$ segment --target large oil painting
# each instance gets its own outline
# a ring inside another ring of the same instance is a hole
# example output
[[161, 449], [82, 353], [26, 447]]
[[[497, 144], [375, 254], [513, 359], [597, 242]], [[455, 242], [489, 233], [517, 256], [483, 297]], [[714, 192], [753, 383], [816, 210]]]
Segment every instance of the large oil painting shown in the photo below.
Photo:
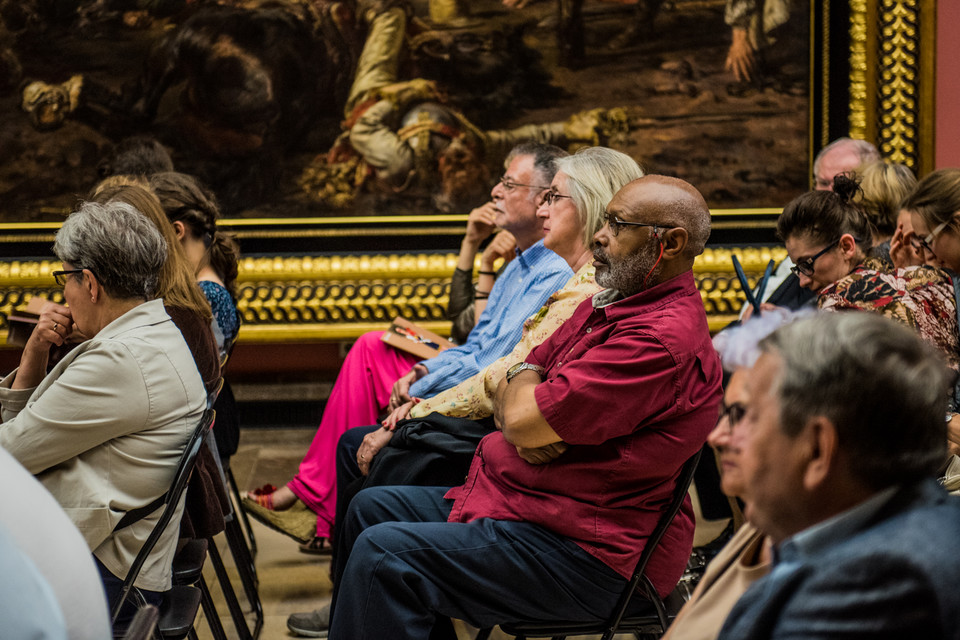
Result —
[[216, 190], [227, 218], [306, 218], [462, 214], [484, 199], [498, 178], [505, 148], [522, 139], [550, 141], [570, 149], [601, 143], [629, 153], [650, 172], [679, 176], [699, 187], [713, 210], [781, 206], [808, 187], [810, 159], [810, 5], [802, 0], [422, 0], [418, 1], [236, 0], [1, 0], [0, 17], [0, 222], [58, 222], [100, 178], [158, 142], [178, 170], [198, 175]]

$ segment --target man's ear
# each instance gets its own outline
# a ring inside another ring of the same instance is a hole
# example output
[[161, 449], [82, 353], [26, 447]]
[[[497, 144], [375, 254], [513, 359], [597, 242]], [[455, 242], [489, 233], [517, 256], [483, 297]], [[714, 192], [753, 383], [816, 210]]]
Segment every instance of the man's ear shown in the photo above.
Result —
[[800, 436], [805, 440], [808, 458], [803, 475], [804, 488], [809, 491], [819, 488], [827, 480], [837, 462], [838, 444], [838, 438], [835, 425], [826, 416], [816, 416], [809, 419]]
[[689, 237], [686, 229], [679, 227], [671, 229], [665, 229], [660, 231], [663, 248], [663, 260], [671, 260], [683, 255], [687, 245]]

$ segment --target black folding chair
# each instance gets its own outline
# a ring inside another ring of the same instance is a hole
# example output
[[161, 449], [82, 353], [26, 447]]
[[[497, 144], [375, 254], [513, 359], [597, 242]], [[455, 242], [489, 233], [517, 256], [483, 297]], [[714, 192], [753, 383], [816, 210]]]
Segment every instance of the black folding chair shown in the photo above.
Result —
[[[157, 523], [138, 553], [126, 576], [119, 595], [111, 607], [112, 619], [115, 623], [124, 604], [132, 597], [136, 597], [138, 606], [145, 604], [134, 587], [134, 583], [148, 557], [171, 521], [189, 482], [204, 437], [214, 423], [215, 411], [207, 408], [182, 453], [171, 488], [157, 501], [140, 510], [140, 514], [131, 513], [130, 523], [151, 513], [162, 506], [163, 510]], [[190, 632], [200, 605], [200, 591], [191, 586], [177, 586], [164, 593], [164, 599], [160, 609], [160, 618], [157, 626], [161, 636], [168, 638], [184, 637]], [[125, 524], [122, 519], [118, 527]]]
[[[685, 463], [677, 480], [671, 503], [661, 516], [654, 530], [646, 542], [630, 580], [619, 597], [616, 607], [606, 619], [592, 622], [573, 621], [569, 622], [516, 622], [500, 624], [501, 630], [521, 640], [530, 637], [550, 637], [561, 640], [569, 636], [602, 635], [602, 640], [611, 640], [616, 633], [652, 634], [659, 635], [665, 631], [685, 600], [676, 589], [665, 599], [661, 599], [645, 572], [646, 567], [655, 550], [680, 509], [686, 496], [701, 455], [699, 451]], [[654, 614], [627, 617], [626, 613], [637, 590], [655, 606]], [[480, 630], [476, 640], [487, 640], [491, 632], [490, 628]]]
[[154, 632], [156, 628], [159, 616], [159, 611], [157, 607], [152, 605], [146, 605], [137, 611], [123, 636], [123, 640], [147, 640], [153, 637]]

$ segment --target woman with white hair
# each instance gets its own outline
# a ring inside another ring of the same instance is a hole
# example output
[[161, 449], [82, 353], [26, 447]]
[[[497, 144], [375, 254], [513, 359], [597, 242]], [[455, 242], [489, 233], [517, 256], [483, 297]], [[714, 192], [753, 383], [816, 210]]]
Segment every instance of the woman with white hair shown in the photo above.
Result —
[[[126, 527], [114, 530], [126, 512], [148, 505], [169, 489], [184, 446], [201, 418], [207, 400], [203, 382], [182, 335], [165, 312], [162, 300], [153, 298], [159, 274], [168, 253], [165, 242], [153, 223], [127, 203], [109, 202], [105, 204], [85, 203], [67, 219], [56, 237], [54, 249], [64, 268], [52, 273], [64, 290], [65, 305], [47, 303], [23, 352], [18, 369], [0, 381], [0, 444], [45, 485], [80, 531], [91, 550], [112, 604], [138, 551], [159, 519], [160, 508]], [[159, 603], [161, 593], [171, 586], [171, 564], [177, 541], [177, 527], [170, 527], [161, 537], [135, 583], [148, 602]], [[62, 345], [74, 332], [85, 338], [46, 374], [51, 345]]]
[[[495, 361], [465, 381], [432, 397], [400, 405], [381, 425], [367, 426], [356, 425], [341, 437], [336, 457], [338, 470], [337, 491], [346, 486], [340, 481], [341, 455], [348, 459], [351, 473], [348, 482], [355, 480], [361, 471], [366, 474], [376, 455], [392, 438], [397, 422], [406, 418], [422, 418], [434, 411], [445, 416], [478, 420], [492, 416], [493, 393], [509, 367], [523, 360], [532, 348], [544, 341], [570, 316], [581, 302], [601, 289], [594, 280], [592, 257], [592, 237], [604, 222], [605, 207], [620, 188], [644, 174], [635, 160], [620, 152], [602, 147], [591, 147], [556, 160], [557, 171], [537, 210], [538, 217], [543, 221], [544, 246], [561, 256], [574, 272], [563, 288], [551, 295], [543, 307], [525, 321], [521, 339], [509, 354]], [[336, 517], [335, 505], [343, 502], [339, 494], [330, 493], [323, 508], [316, 511], [318, 518], [306, 512], [306, 505], [297, 501], [288, 509], [279, 511], [269, 510], [252, 497], [243, 500], [245, 509], [267, 525], [306, 543], [305, 551], [329, 551], [328, 539]], [[290, 488], [284, 487], [277, 491], [287, 494]]]

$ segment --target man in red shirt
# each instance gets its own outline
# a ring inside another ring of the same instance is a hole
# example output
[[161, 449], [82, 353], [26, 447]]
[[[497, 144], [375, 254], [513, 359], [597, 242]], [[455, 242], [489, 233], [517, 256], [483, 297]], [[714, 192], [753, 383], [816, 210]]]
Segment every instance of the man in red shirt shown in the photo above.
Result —
[[[709, 237], [709, 209], [698, 191], [682, 180], [647, 175], [625, 186], [608, 205], [606, 225], [595, 235], [597, 282], [607, 288], [583, 304], [559, 330], [508, 373], [497, 393], [495, 418], [500, 429], [481, 441], [464, 485], [448, 490], [436, 487], [375, 487], [361, 492], [353, 501], [344, 523], [345, 548], [352, 550], [335, 585], [330, 638], [439, 638], [450, 632], [449, 617], [460, 618], [480, 627], [516, 620], [596, 620], [608, 615], [671, 494], [683, 463], [700, 449], [715, 421], [721, 394], [721, 367], [713, 347], [691, 267]], [[692, 546], [693, 516], [688, 502], [670, 528], [648, 565], [648, 574], [661, 595], [669, 592], [681, 576]], [[287, 624], [295, 633], [326, 637], [324, 613], [292, 615]]]

